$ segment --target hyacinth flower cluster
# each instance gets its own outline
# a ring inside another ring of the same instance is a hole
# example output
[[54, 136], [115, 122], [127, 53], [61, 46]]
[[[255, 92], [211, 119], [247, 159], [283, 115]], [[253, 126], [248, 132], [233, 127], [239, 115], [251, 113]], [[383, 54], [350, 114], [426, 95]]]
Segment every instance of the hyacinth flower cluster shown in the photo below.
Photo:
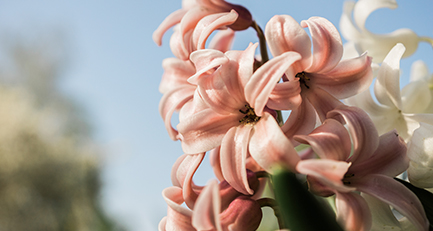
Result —
[[[420, 42], [432, 41], [425, 37], [420, 37], [407, 28], [385, 35], [375, 35], [365, 28], [365, 20], [374, 10], [385, 7], [396, 8], [396, 2], [389, 0], [362, 0], [346, 3], [340, 25], [342, 33], [349, 43], [343, 45], [338, 29], [326, 18], [313, 16], [299, 23], [289, 15], [275, 15], [267, 23], [263, 32], [247, 8], [221, 0], [182, 0], [182, 8], [169, 15], [154, 32], [154, 41], [161, 46], [163, 36], [171, 27], [174, 31], [170, 40], [170, 46], [174, 56], [163, 61], [164, 72], [159, 89], [162, 94], [159, 109], [169, 135], [173, 140], [180, 141], [184, 154], [173, 164], [171, 178], [173, 186], [165, 189], [162, 194], [168, 206], [167, 215], [159, 224], [159, 231], [188, 230], [258, 230], [263, 218], [262, 207], [272, 207], [277, 218], [279, 230], [315, 230], [307, 227], [313, 217], [325, 217], [330, 221], [323, 223], [341, 230], [430, 230], [430, 214], [425, 201], [433, 198], [427, 189], [433, 188], [433, 92], [431, 86], [432, 76], [422, 62], [414, 63], [411, 83], [400, 91], [399, 78], [399, 61], [405, 55], [412, 55]], [[329, 204], [324, 210], [314, 210], [297, 225], [289, 216], [301, 211], [291, 211], [284, 201], [289, 194], [293, 205], [302, 199]], [[193, 178], [205, 155], [209, 155], [216, 178], [204, 186], [196, 185]], [[260, 43], [250, 43], [240, 50], [231, 50], [235, 34], [250, 28], [256, 30]], [[292, 192], [305, 188], [297, 199]], [[174, 125], [171, 118], [178, 114], [178, 123]], [[286, 176], [294, 176], [296, 184], [292, 184]], [[374, 95], [369, 89], [373, 83]]]

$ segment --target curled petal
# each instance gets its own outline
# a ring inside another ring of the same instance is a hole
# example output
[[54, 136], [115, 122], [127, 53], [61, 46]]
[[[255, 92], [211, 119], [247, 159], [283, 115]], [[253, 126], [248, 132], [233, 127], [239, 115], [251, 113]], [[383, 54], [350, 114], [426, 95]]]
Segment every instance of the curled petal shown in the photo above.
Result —
[[347, 124], [352, 141], [353, 147], [353, 153], [349, 160], [351, 162], [360, 161], [364, 160], [369, 159], [377, 148], [379, 144], [379, 138], [378, 133], [373, 123], [367, 114], [362, 110], [358, 108], [346, 106], [344, 105], [328, 113], [326, 117], [336, 119]]
[[342, 43], [341, 38], [338, 31], [333, 24], [326, 19], [321, 17], [312, 17], [307, 20], [302, 21], [301, 24], [302, 27], [308, 27], [310, 31], [313, 43], [313, 57], [311, 61], [311, 65], [304, 70], [307, 72], [314, 73], [312, 72], [324, 73], [329, 71], [333, 69], [340, 61], [342, 57], [343, 53], [343, 47]]
[[182, 230], [193, 231], [194, 229], [192, 226], [191, 221], [192, 211], [180, 205], [183, 203], [182, 189], [178, 187], [173, 186], [163, 190], [162, 194], [164, 199], [168, 205], [167, 217], [160, 222], [159, 226], [159, 230]]
[[233, 24], [237, 20], [238, 14], [233, 9], [228, 13], [224, 13], [212, 14], [205, 17], [200, 20], [196, 26], [193, 33], [192, 40], [193, 43], [196, 47], [196, 49], [204, 49], [207, 38], [211, 35], [211, 33], [217, 29], [221, 28], [225, 26]]
[[[347, 193], [355, 190], [357, 188], [349, 187], [345, 186], [342, 181], [346, 172], [349, 168], [351, 164], [344, 161], [338, 161], [327, 159], [311, 159], [307, 160], [303, 160], [298, 163], [296, 167], [297, 171], [308, 176], [312, 176], [321, 184], [326, 186], [331, 189], [339, 192], [343, 192]], [[311, 187], [314, 189], [315, 187], [313, 182], [309, 182]]]
[[368, 89], [371, 84], [373, 77], [371, 66], [371, 58], [364, 54], [357, 58], [352, 59], [348, 59], [341, 61], [332, 71], [321, 74], [310, 74], [311, 76], [310, 85], [316, 85], [323, 89], [335, 97], [341, 99], [349, 97], [355, 95], [360, 92]]
[[275, 167], [281, 165], [293, 171], [300, 158], [291, 143], [284, 134], [273, 117], [269, 113], [265, 113], [257, 123], [254, 128], [249, 145], [250, 154], [259, 165], [268, 172], [272, 173]]
[[178, 124], [177, 128], [179, 132], [182, 143], [183, 152], [190, 154], [205, 152], [217, 147], [220, 145], [223, 138], [226, 133], [230, 128], [238, 125], [241, 118], [242, 118], [243, 114], [221, 115], [217, 114], [210, 109], [205, 109], [185, 118]]
[[300, 105], [302, 101], [301, 92], [301, 88], [299, 83], [299, 79], [294, 79], [294, 80], [282, 82], [277, 84], [273, 90], [270, 95], [267, 103], [267, 107], [276, 110], [291, 110], [296, 108]]
[[374, 153], [370, 158], [363, 161], [362, 162], [358, 161], [352, 167], [349, 171], [349, 173], [353, 173], [357, 176], [361, 176], [372, 173], [379, 174], [383, 174], [391, 177], [395, 177], [405, 171], [409, 166], [409, 160], [406, 154], [407, 149], [406, 144], [402, 138], [397, 134], [396, 129], [381, 136], [377, 150]]
[[230, 29], [225, 29], [227, 30], [222, 30], [217, 32], [210, 42], [209, 44], [209, 48], [219, 50], [223, 52], [229, 51], [231, 47], [233, 42], [235, 33], [234, 31]]
[[259, 116], [261, 116], [264, 108], [268, 100], [269, 96], [277, 83], [281, 78], [288, 68], [295, 62], [301, 58], [300, 54], [293, 52], [287, 52], [283, 54], [274, 58], [267, 62], [254, 72], [251, 78], [245, 87], [245, 95], [246, 99], [255, 110], [255, 113]]
[[189, 40], [191, 39], [192, 33], [194, 31], [189, 31], [184, 34], [181, 33], [179, 25], [176, 25], [173, 29], [173, 33], [170, 39], [170, 47], [173, 54], [178, 58], [184, 61], [187, 61], [192, 50], [191, 43], [185, 43], [184, 40], [188, 41]]
[[218, 183], [214, 180], [211, 180], [203, 190], [197, 200], [197, 205], [194, 209], [192, 217], [192, 225], [198, 230], [215, 230], [222, 231], [219, 215], [220, 213], [221, 200], [220, 199]]
[[310, 63], [311, 51], [311, 43], [310, 39], [308, 35], [302, 27], [291, 16], [285, 15], [276, 15], [271, 18], [267, 24], [265, 29], [265, 33], [268, 45], [271, 52], [274, 57], [278, 56], [286, 52], [290, 51], [294, 51], [300, 54], [302, 58], [302, 66], [307, 68]]
[[337, 218], [340, 222], [345, 228], [345, 230], [352, 231], [359, 231], [370, 230], [372, 223], [372, 217], [368, 205], [362, 196], [355, 193], [337, 193], [336, 200]]
[[418, 60], [414, 62], [411, 67], [410, 78], [410, 82], [421, 80], [428, 80], [430, 76], [430, 74], [427, 66], [424, 61], [420, 60]]
[[293, 143], [293, 145], [300, 144], [292, 138], [296, 135], [305, 135], [311, 132], [314, 128], [316, 124], [316, 113], [313, 107], [308, 100], [303, 100], [297, 108], [293, 110], [286, 121], [281, 128], [284, 133]]
[[223, 181], [224, 179], [222, 172], [221, 164], [220, 159], [220, 147], [218, 147], [216, 148], [211, 150], [209, 154], [210, 163], [213, 169], [213, 171], [215, 175], [219, 181]]
[[[356, 40], [361, 37], [361, 33], [358, 31], [358, 27], [354, 25], [352, 18], [352, 13], [353, 9], [356, 4], [356, 2], [352, 1], [345, 1], [343, 4], [343, 13], [340, 19], [340, 22], [339, 26], [342, 36], [347, 40], [352, 41]], [[346, 46], [347, 42], [346, 44], [343, 46]], [[345, 53], [346, 49], [344, 49]]]
[[175, 58], [167, 58], [163, 60], [162, 64], [164, 71], [160, 84], [159, 89], [160, 93], [165, 93], [173, 89], [181, 86], [190, 85], [187, 80], [190, 76], [194, 75], [196, 71], [194, 66], [191, 62], [182, 60]]
[[199, 79], [200, 78], [201, 78], [204, 73], [209, 74], [213, 73], [215, 68], [219, 66], [229, 62], [229, 60], [225, 55], [223, 52], [217, 50], [211, 49], [206, 49], [204, 50], [200, 50], [196, 51], [191, 54], [190, 59], [194, 64], [196, 68], [197, 72], [188, 79], [188, 83], [189, 82], [193, 84], [197, 84]]
[[360, 29], [365, 30], [365, 24], [366, 20], [371, 13], [378, 9], [383, 8], [388, 8], [393, 9], [397, 8], [397, 4], [395, 0], [379, 0], [381, 1], [373, 0], [364, 0], [357, 2], [357, 3], [354, 8], [354, 19], [356, 23], [356, 24]]
[[253, 194], [254, 192], [250, 187], [248, 183], [246, 167], [246, 162], [248, 147], [250, 136], [252, 130], [252, 126], [247, 125], [241, 126], [234, 127], [229, 130], [224, 137], [221, 146], [221, 162], [222, 172], [225, 180], [234, 188], [238, 191], [244, 194], [249, 195]]
[[309, 144], [317, 155], [322, 158], [330, 159], [340, 161], [346, 161], [351, 153], [351, 140], [349, 134], [344, 126], [339, 122], [332, 119], [328, 119], [323, 122], [323, 124], [311, 132], [308, 136], [304, 135], [298, 135], [293, 138], [300, 143]]
[[372, 216], [372, 223], [373, 223], [372, 227], [378, 229], [378, 230], [382, 229], [385, 230], [402, 231], [400, 223], [396, 218], [391, 210], [390, 206], [382, 201], [374, 197], [364, 193], [361, 193], [362, 197], [364, 198], [368, 205], [370, 209]]
[[171, 119], [174, 112], [180, 110], [186, 103], [192, 99], [195, 90], [194, 87], [189, 86], [187, 87], [183, 87], [170, 91], [163, 95], [160, 102], [159, 107], [159, 111], [164, 121], [165, 126], [168, 132], [171, 139], [176, 140], [178, 139], [178, 131], [172, 127], [171, 123]]
[[388, 54], [384, 60], [379, 70], [376, 82], [374, 86], [374, 90], [377, 100], [382, 104], [392, 107], [402, 108], [401, 101], [399, 80], [400, 76], [400, 60], [406, 48], [401, 44], [397, 44]]
[[163, 45], [162, 44], [162, 39], [163, 35], [167, 30], [175, 25], [180, 22], [183, 16], [187, 13], [187, 9], [180, 9], [172, 13], [167, 17], [164, 20], [154, 32], [152, 36], [154, 42], [159, 46]]
[[429, 226], [429, 222], [426, 217], [423, 206], [415, 194], [403, 185], [392, 178], [384, 175], [372, 174], [352, 182], [353, 184], [360, 191], [375, 197], [389, 204], [397, 210], [414, 224], [417, 230], [423, 230], [427, 231]]

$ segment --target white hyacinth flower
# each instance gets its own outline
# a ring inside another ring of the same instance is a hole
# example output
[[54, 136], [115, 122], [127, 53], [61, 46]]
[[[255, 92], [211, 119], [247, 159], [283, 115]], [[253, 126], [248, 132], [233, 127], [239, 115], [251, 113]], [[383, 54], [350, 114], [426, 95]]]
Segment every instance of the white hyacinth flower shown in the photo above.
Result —
[[363, 53], [367, 50], [369, 56], [373, 57], [373, 62], [378, 63], [382, 62], [382, 61], [391, 49], [393, 47], [398, 43], [402, 43], [406, 47], [406, 51], [403, 56], [404, 57], [411, 56], [417, 49], [419, 41], [430, 41], [430, 38], [421, 38], [412, 30], [405, 28], [399, 29], [387, 34], [374, 34], [365, 28], [365, 23], [369, 15], [376, 10], [382, 8], [386, 8], [393, 9], [397, 8], [397, 4], [395, 0], [360, 0], [356, 2], [352, 1], [345, 1], [343, 9], [343, 13], [340, 20], [340, 30], [343, 37], [348, 41], [345, 45], [345, 57], [349, 58]]
[[403, 55], [405, 48], [403, 44], [396, 44], [385, 58], [378, 71], [376, 80], [374, 84], [374, 93], [376, 100], [374, 100], [369, 90], [363, 92], [356, 96], [345, 100], [348, 104], [359, 107], [367, 112], [373, 121], [379, 133], [383, 134], [395, 128], [402, 138], [408, 141], [412, 135], [414, 130], [419, 127], [419, 122], [433, 124], [433, 114], [424, 113], [432, 101], [429, 85], [422, 80], [413, 81], [401, 90], [399, 81], [400, 75], [400, 60]]

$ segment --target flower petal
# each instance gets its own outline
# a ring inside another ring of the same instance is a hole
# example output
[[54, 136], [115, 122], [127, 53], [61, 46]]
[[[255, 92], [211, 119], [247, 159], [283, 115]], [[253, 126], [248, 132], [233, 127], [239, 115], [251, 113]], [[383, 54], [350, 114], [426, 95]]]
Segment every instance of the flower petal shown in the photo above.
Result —
[[397, 4], [395, 0], [364, 0], [356, 3], [354, 9], [353, 16], [357, 26], [362, 30], [365, 30], [365, 23], [369, 15], [376, 10], [382, 8], [388, 8], [393, 9], [397, 8]]
[[415, 81], [408, 84], [401, 90], [402, 104], [402, 111], [406, 113], [423, 113], [424, 111], [429, 105], [431, 101], [431, 97], [429, 85], [424, 81]]
[[321, 158], [330, 159], [340, 161], [346, 161], [351, 153], [351, 140], [349, 134], [344, 126], [339, 122], [333, 119], [326, 119], [322, 125], [318, 127], [314, 130], [308, 135], [300, 135], [294, 136], [294, 139], [299, 142], [305, 144], [309, 144], [317, 155]]
[[289, 15], [276, 15], [271, 18], [267, 24], [265, 29], [265, 33], [268, 45], [271, 52], [274, 57], [276, 57], [286, 52], [290, 51], [294, 51], [300, 54], [302, 58], [303, 67], [307, 67], [310, 63], [311, 51], [311, 42], [309, 37], [305, 30], [300, 26], [298, 22]]
[[218, 184], [216, 180], [211, 180], [203, 190], [197, 200], [197, 205], [194, 209], [192, 216], [192, 225], [198, 230], [213, 230], [222, 231], [219, 215], [220, 215], [220, 211], [221, 203]]
[[300, 105], [302, 101], [301, 92], [301, 88], [299, 83], [299, 79], [296, 79], [288, 81], [282, 82], [277, 84], [269, 96], [268, 102], [266, 106], [274, 110], [291, 110], [296, 108]]
[[348, 127], [351, 136], [353, 147], [353, 153], [349, 160], [351, 162], [360, 161], [364, 160], [369, 159], [377, 148], [379, 144], [379, 138], [378, 133], [373, 123], [367, 114], [362, 110], [358, 108], [343, 105], [327, 114], [327, 118], [333, 118], [346, 123]]
[[205, 152], [210, 150], [219, 146], [226, 132], [232, 127], [239, 125], [239, 120], [242, 118], [243, 114], [221, 115], [217, 114], [210, 109], [206, 109], [193, 114], [186, 118], [178, 124], [177, 128], [179, 132], [182, 143], [183, 152], [190, 154]]
[[396, 129], [381, 136], [378, 147], [372, 156], [368, 159], [363, 160], [362, 162], [358, 161], [351, 167], [348, 173], [352, 173], [358, 176], [362, 176], [368, 174], [383, 174], [391, 177], [395, 177], [405, 171], [409, 166], [409, 160], [406, 154], [407, 149], [406, 144], [402, 138], [397, 134]]
[[322, 121], [323, 122], [326, 118], [327, 113], [344, 104], [324, 90], [319, 87], [315, 87], [313, 91], [307, 91], [306, 96], [315, 109], [319, 117], [320, 121]]
[[192, 41], [195, 46], [197, 50], [205, 48], [205, 44], [207, 39], [212, 33], [214, 31], [225, 26], [233, 24], [237, 20], [238, 16], [237, 12], [233, 10], [229, 11], [231, 12], [225, 13], [220, 13], [208, 15], [202, 18], [197, 24], [193, 32]]
[[191, 84], [197, 84], [199, 80], [203, 75], [204, 73], [209, 74], [213, 73], [214, 69], [221, 65], [222, 65], [229, 62], [229, 60], [225, 55], [223, 52], [217, 50], [211, 49], [204, 49], [206, 50], [201, 50], [195, 51], [191, 54], [190, 59], [194, 64], [197, 71], [195, 74], [191, 76], [188, 80]]
[[167, 58], [163, 60], [162, 64], [164, 71], [159, 87], [159, 91], [162, 93], [165, 93], [173, 89], [181, 86], [190, 85], [187, 80], [190, 76], [194, 75], [196, 71], [194, 66], [191, 62], [182, 60], [175, 58]]
[[222, 172], [224, 178], [233, 188], [242, 193], [246, 195], [250, 195], [254, 193], [254, 192], [250, 187], [248, 183], [246, 165], [246, 161], [248, 149], [248, 145], [250, 138], [250, 134], [252, 130], [252, 126], [246, 125], [242, 125], [240, 126], [232, 127], [226, 134], [223, 139], [221, 145], [220, 153]]
[[424, 61], [420, 60], [418, 60], [414, 62], [411, 67], [410, 78], [410, 82], [421, 80], [425, 80], [424, 81], [429, 79], [430, 75], [428, 68]]
[[223, 52], [229, 51], [233, 43], [235, 33], [234, 31], [230, 29], [225, 29], [227, 30], [222, 30], [218, 31], [212, 39], [209, 44], [209, 48], [219, 50]]
[[[349, 187], [345, 186], [342, 181], [346, 172], [349, 168], [351, 164], [344, 161], [339, 161], [327, 159], [311, 159], [299, 161], [296, 167], [297, 171], [308, 176], [312, 176], [320, 183], [328, 187], [332, 190], [345, 193], [350, 192], [355, 190], [357, 188]], [[314, 183], [309, 185], [314, 189]]]
[[421, 203], [415, 194], [403, 185], [392, 178], [384, 175], [372, 174], [352, 182], [353, 186], [357, 187], [358, 190], [365, 193], [375, 197], [389, 204], [412, 222], [418, 230], [428, 230], [429, 224], [425, 214], [424, 209]]
[[401, 44], [396, 44], [393, 48], [388, 54], [384, 60], [380, 68], [374, 87], [374, 91], [377, 99], [379, 103], [392, 107], [396, 107], [401, 110], [402, 106], [400, 92], [400, 60], [406, 48]]
[[293, 142], [293, 146], [294, 145], [300, 144], [292, 138], [297, 135], [305, 135], [311, 132], [314, 128], [316, 124], [316, 113], [311, 103], [307, 100], [303, 100], [297, 108], [293, 110], [286, 121], [281, 128], [287, 138]]
[[187, 10], [185, 9], [180, 9], [172, 13], [167, 17], [166, 17], [156, 30], [154, 32], [152, 36], [154, 42], [159, 46], [163, 45], [162, 44], [162, 39], [163, 35], [167, 30], [175, 25], [180, 22], [183, 17], [187, 12]]
[[408, 145], [408, 149], [407, 153], [411, 161], [410, 166], [408, 170], [408, 174], [410, 182], [414, 185], [418, 187], [425, 188], [432, 188], [433, 186], [433, 125], [424, 123], [420, 123], [420, 127], [414, 131], [413, 135]]
[[336, 196], [337, 220], [339, 220], [341, 224], [345, 227], [345, 230], [352, 231], [359, 231], [370, 230], [372, 223], [372, 217], [368, 206], [365, 200], [359, 194], [353, 193], [337, 193]]
[[159, 107], [159, 111], [169, 135], [172, 140], [178, 140], [178, 131], [172, 127], [171, 123], [171, 119], [174, 112], [181, 109], [185, 103], [191, 100], [195, 91], [195, 87], [188, 86], [190, 87], [181, 87], [168, 92], [164, 94], [160, 101]]
[[255, 109], [255, 113], [259, 116], [262, 116], [264, 108], [268, 100], [269, 96], [277, 83], [281, 78], [290, 66], [301, 58], [300, 54], [293, 52], [288, 52], [276, 57], [267, 62], [254, 72], [251, 78], [248, 82], [245, 87], [245, 96], [248, 103]]
[[310, 66], [304, 69], [306, 72], [315, 73], [313, 72], [323, 73], [327, 72], [333, 69], [340, 61], [342, 57], [343, 52], [343, 48], [341, 38], [337, 29], [331, 22], [326, 19], [322, 17], [312, 17], [307, 20], [301, 21], [301, 26], [309, 28], [313, 43], [313, 58]]
[[367, 203], [372, 215], [372, 230], [389, 230], [402, 231], [400, 223], [396, 218], [391, 210], [390, 206], [389, 205], [374, 197], [364, 193], [360, 194], [365, 200]]
[[390, 108], [386, 106], [377, 103], [373, 98], [370, 92], [370, 88], [356, 95], [349, 98], [345, 99], [345, 101], [348, 105], [355, 106], [361, 108], [365, 111], [371, 116], [378, 116], [386, 114], [390, 112]]
[[169, 230], [167, 231], [174, 230], [193, 230], [191, 222], [192, 211], [180, 205], [183, 203], [182, 189], [178, 187], [173, 186], [167, 188], [163, 190], [162, 194], [164, 199], [168, 205], [167, 215], [166, 219], [163, 219], [158, 227], [166, 226], [164, 228], [159, 230]]
[[349, 97], [355, 95], [360, 92], [368, 89], [371, 84], [373, 77], [371, 66], [371, 58], [364, 54], [359, 57], [352, 59], [347, 59], [340, 62], [334, 69], [329, 72], [324, 73], [320, 74], [311, 73], [310, 82], [311, 85], [316, 85], [323, 89], [335, 97], [341, 99]]
[[250, 154], [258, 164], [268, 172], [272, 173], [274, 169], [277, 165], [281, 165], [293, 171], [295, 170], [295, 167], [300, 158], [291, 143], [284, 134], [274, 118], [268, 113], [264, 113], [260, 120], [254, 125], [254, 129], [250, 139], [249, 148]]

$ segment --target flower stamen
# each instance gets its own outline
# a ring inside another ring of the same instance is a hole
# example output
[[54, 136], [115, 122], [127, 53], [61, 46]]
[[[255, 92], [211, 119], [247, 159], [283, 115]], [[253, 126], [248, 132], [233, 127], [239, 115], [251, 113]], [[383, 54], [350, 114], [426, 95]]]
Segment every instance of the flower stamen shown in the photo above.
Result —
[[307, 89], [311, 88], [306, 84], [310, 81], [310, 77], [307, 76], [305, 72], [299, 72], [301, 73], [297, 73], [295, 77], [295, 78], [299, 78], [300, 83], [303, 84]]
[[242, 114], [246, 114], [245, 115], [241, 120], [240, 118], [239, 122], [244, 125], [250, 124], [254, 124], [257, 123], [260, 119], [262, 117], [258, 117], [255, 113], [254, 110], [251, 106], [247, 105], [245, 105], [246, 110], [239, 109], [241, 110], [239, 110]]

